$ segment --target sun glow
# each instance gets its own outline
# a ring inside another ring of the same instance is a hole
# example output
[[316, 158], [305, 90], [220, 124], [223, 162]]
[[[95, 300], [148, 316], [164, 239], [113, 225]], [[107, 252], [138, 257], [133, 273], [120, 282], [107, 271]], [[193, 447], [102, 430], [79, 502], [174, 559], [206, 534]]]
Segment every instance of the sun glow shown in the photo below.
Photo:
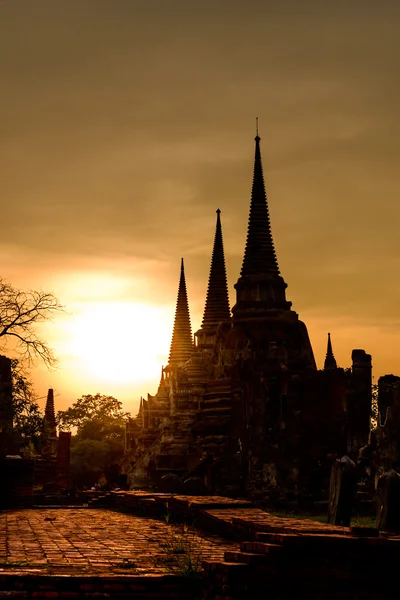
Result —
[[64, 350], [79, 361], [80, 368], [83, 373], [99, 382], [118, 383], [135, 383], [159, 377], [161, 365], [166, 363], [172, 329], [171, 312], [169, 308], [129, 302], [103, 302], [99, 303], [85, 303], [84, 307], [73, 318], [68, 328], [68, 341]]

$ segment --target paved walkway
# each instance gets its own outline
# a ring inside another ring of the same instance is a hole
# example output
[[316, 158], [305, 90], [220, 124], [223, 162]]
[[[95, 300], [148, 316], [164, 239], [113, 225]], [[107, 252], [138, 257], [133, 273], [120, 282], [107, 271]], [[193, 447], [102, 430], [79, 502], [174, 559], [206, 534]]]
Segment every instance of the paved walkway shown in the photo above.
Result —
[[0, 569], [42, 569], [54, 572], [65, 572], [78, 569], [88, 573], [102, 571], [132, 574], [160, 574], [168, 572], [165, 562], [170, 552], [166, 547], [171, 548], [174, 555], [174, 548], [189, 543], [194, 555], [201, 555], [202, 560], [223, 560], [225, 550], [236, 550], [239, 545], [216, 536], [192, 529], [184, 535], [180, 526], [170, 525], [160, 521], [99, 509], [23, 509], [0, 513]]

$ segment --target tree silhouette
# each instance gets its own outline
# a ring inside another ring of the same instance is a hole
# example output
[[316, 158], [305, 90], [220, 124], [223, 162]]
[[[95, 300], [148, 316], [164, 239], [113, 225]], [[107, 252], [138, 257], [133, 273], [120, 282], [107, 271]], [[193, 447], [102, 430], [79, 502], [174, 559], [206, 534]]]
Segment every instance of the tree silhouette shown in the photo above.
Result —
[[71, 451], [71, 475], [73, 483], [79, 487], [84, 485], [91, 486], [98, 480], [101, 475], [112, 471], [124, 454], [124, 443], [125, 423], [129, 414], [122, 411], [122, 403], [113, 397], [98, 393], [94, 395], [84, 395], [80, 398], [68, 409], [57, 413], [57, 420], [61, 429], [66, 430], [76, 429], [76, 435], [72, 436]]
[[85, 439], [100, 440], [114, 438], [123, 440], [124, 434], [125, 421], [130, 414], [122, 411], [122, 403], [113, 397], [98, 393], [95, 395], [84, 395], [80, 398], [68, 409], [57, 413], [57, 420], [60, 427], [64, 430], [69, 430], [76, 428], [76, 435], [81, 439]]
[[12, 359], [11, 366], [13, 393], [13, 433], [20, 437], [21, 449], [27, 451], [30, 447], [30, 452], [39, 452], [46, 438], [43, 414], [37, 402], [37, 398], [33, 390], [33, 387], [26, 371], [17, 359]]
[[49, 367], [56, 367], [57, 361], [52, 350], [38, 335], [35, 326], [40, 323], [51, 319], [56, 312], [62, 312], [64, 308], [53, 294], [40, 291], [22, 291], [13, 287], [4, 279], [0, 278], [0, 339], [0, 350], [4, 350], [8, 341], [15, 340], [15, 349], [21, 359], [27, 360], [28, 364], [32, 364], [35, 358], [40, 358]]

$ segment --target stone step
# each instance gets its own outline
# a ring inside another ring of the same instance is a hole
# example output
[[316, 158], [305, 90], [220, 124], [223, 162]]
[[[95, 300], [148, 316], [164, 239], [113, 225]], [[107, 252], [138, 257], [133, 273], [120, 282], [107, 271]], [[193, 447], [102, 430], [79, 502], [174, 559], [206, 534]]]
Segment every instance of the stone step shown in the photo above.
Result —
[[248, 564], [244, 563], [232, 562], [226, 561], [224, 562], [220, 561], [216, 561], [206, 560], [202, 562], [202, 567], [206, 572], [211, 571], [215, 571], [219, 573], [224, 574], [230, 582], [239, 581], [248, 574]]
[[184, 435], [182, 434], [178, 436], [168, 437], [163, 438], [161, 441], [162, 444], [165, 443], [169, 445], [173, 443], [178, 444], [185, 444], [190, 443], [193, 437], [191, 434]]
[[227, 444], [217, 443], [205, 443], [201, 445], [202, 449], [202, 451], [207, 451], [211, 453], [216, 451], [220, 453], [226, 448]]
[[232, 403], [230, 399], [231, 398], [223, 398], [220, 397], [216, 398], [211, 398], [209, 399], [207, 398], [200, 402], [200, 406], [201, 410], [210, 408], [227, 407], [231, 408]]
[[229, 562], [245, 564], [254, 566], [255, 565], [260, 566], [271, 565], [271, 558], [266, 554], [260, 554], [247, 552], [225, 551], [224, 556], [225, 560]]
[[193, 428], [197, 428], [200, 425], [205, 425], [210, 424], [212, 428], [219, 423], [224, 424], [229, 423], [231, 418], [231, 414], [225, 411], [219, 413], [215, 413], [215, 411], [210, 410], [207, 414], [201, 413], [197, 421], [193, 424]]
[[217, 432], [223, 430], [229, 426], [231, 419], [230, 415], [220, 415], [218, 416], [208, 416], [196, 422], [193, 426], [193, 430], [197, 432], [208, 432], [212, 433]]
[[219, 444], [223, 444], [229, 441], [229, 436], [227, 435], [212, 434], [210, 435], [206, 435], [198, 436], [197, 438], [197, 442], [201, 444], [212, 443]]
[[166, 471], [170, 470], [175, 472], [176, 470], [182, 471], [186, 471], [188, 467], [188, 454], [183, 453], [175, 454], [162, 454], [156, 455], [156, 471]]
[[305, 534], [284, 534], [261, 532], [256, 532], [256, 542], [261, 542], [269, 544], [276, 544], [289, 549], [294, 549], [298, 551], [322, 553], [326, 556], [332, 554], [336, 555], [338, 552], [351, 554], [362, 546], [367, 546], [372, 549], [372, 547], [385, 545], [386, 540], [384, 538], [372, 537], [358, 537], [347, 535], [323, 534], [315, 533]]
[[282, 553], [282, 545], [276, 544], [267, 543], [259, 542], [250, 542], [246, 541], [240, 543], [240, 549], [242, 552], [253, 553], [274, 555]]
[[197, 416], [197, 420], [201, 420], [205, 418], [213, 417], [217, 417], [226, 415], [230, 416], [231, 412], [231, 407], [229, 406], [220, 406], [216, 407], [209, 407], [201, 409]]
[[231, 380], [228, 378], [221, 378], [217, 379], [209, 380], [206, 387], [207, 390], [214, 389], [221, 387], [231, 386]]
[[206, 403], [217, 403], [222, 401], [231, 403], [232, 405], [231, 394], [232, 393], [228, 393], [224, 394], [219, 393], [217, 394], [208, 394], [204, 396], [201, 400], [201, 404]]
[[234, 522], [250, 529], [256, 532], [264, 532], [270, 534], [301, 535], [317, 535], [322, 536], [333, 535], [341, 537], [348, 536], [350, 532], [349, 528], [323, 524], [309, 519], [299, 519], [283, 517], [275, 517], [267, 513], [259, 515], [256, 519], [251, 519], [239, 517], [234, 517]]
[[204, 392], [204, 396], [208, 396], [220, 394], [231, 394], [232, 392], [232, 388], [230, 383], [228, 382], [224, 382], [217, 385], [213, 386], [211, 386], [207, 385]]

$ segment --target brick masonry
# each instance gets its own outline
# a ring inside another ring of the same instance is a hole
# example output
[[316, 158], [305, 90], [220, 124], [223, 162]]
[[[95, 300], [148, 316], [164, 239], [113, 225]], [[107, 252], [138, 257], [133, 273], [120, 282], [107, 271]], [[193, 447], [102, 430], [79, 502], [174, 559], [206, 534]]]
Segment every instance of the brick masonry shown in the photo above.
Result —
[[[370, 600], [392, 598], [396, 585], [397, 567], [400, 557], [400, 537], [379, 535], [376, 530], [341, 528], [306, 520], [278, 518], [258, 509], [249, 502], [218, 497], [196, 497], [140, 492], [116, 492], [107, 496], [107, 501], [120, 512], [100, 508], [40, 509], [7, 511], [0, 514], [0, 598], [25, 598], [118, 599], [155, 600], [159, 598], [227, 600], [240, 599], [254, 600], [264, 598], [283, 600], [287, 598], [305, 599]], [[189, 530], [197, 553], [202, 553], [203, 581], [168, 574], [168, 567], [157, 559], [164, 555], [163, 544], [168, 537], [182, 531], [178, 524], [171, 525], [162, 520], [166, 517], [192, 524]]]
[[[54, 573], [75, 573], [79, 570], [86, 573], [101, 572], [126, 572], [126, 568], [120, 565], [129, 560], [136, 574], [165, 574], [169, 571], [159, 564], [165, 554], [162, 545], [169, 536], [181, 534], [181, 527], [177, 525], [169, 525], [162, 521], [100, 509], [29, 509], [23, 510], [7, 511], [0, 515], [0, 563], [9, 571], [12, 566], [38, 570], [49, 569]], [[192, 528], [194, 544], [203, 557], [218, 560], [223, 558], [225, 551], [238, 546], [227, 540]]]

